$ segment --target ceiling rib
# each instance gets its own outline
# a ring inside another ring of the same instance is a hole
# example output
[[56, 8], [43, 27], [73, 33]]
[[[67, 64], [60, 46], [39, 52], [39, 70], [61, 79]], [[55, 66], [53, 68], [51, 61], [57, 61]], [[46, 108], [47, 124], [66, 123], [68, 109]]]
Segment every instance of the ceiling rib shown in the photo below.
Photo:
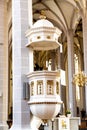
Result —
[[63, 31], [67, 30], [66, 29], [65, 25], [64, 24], [58, 15], [52, 10], [51, 11], [51, 7], [50, 9], [44, 2], [42, 2], [44, 6], [45, 6], [55, 15], [63, 26]]

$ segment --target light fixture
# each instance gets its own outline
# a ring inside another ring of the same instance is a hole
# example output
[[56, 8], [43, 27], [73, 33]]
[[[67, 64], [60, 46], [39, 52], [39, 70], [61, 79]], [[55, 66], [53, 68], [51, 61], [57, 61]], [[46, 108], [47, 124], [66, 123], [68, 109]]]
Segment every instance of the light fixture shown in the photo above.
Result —
[[81, 87], [85, 86], [85, 85], [87, 82], [87, 76], [83, 73], [85, 72], [81, 71], [76, 74], [74, 74], [73, 79], [73, 83], [78, 86]]

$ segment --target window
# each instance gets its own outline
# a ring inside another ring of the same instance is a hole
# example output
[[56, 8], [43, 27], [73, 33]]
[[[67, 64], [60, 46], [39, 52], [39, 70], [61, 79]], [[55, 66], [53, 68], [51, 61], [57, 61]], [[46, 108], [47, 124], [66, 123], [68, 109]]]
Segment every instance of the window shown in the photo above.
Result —
[[59, 82], [56, 82], [56, 94], [59, 94]]
[[31, 96], [35, 95], [34, 94], [34, 82], [31, 82], [30, 86], [31, 88]]
[[37, 81], [37, 94], [39, 95], [43, 94], [43, 81], [41, 80], [39, 81]]
[[47, 80], [47, 94], [49, 95], [53, 95], [53, 80]]

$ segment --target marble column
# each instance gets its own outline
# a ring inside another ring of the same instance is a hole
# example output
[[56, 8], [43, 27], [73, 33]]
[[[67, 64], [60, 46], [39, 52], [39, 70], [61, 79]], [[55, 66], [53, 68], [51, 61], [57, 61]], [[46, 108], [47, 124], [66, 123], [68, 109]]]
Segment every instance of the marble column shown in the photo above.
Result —
[[[84, 59], [84, 72], [86, 75], [87, 77], [87, 10], [85, 8], [85, 13], [82, 17], [82, 21], [83, 31], [83, 45]], [[85, 101], [83, 101], [85, 105], [86, 111], [87, 114], [87, 85], [85, 85]]]
[[28, 0], [13, 0], [12, 3], [12, 26], [13, 41], [12, 48], [13, 66], [13, 124], [10, 130], [29, 130], [30, 114], [29, 105], [28, 107], [27, 100], [26, 102], [23, 98], [23, 83], [26, 82], [27, 82], [26, 74], [29, 72], [29, 63], [28, 48], [25, 47], [26, 43], [28, 42], [27, 39], [26, 37], [25, 39], [25, 33], [28, 27]]
[[72, 116], [76, 116], [76, 91], [75, 87], [72, 83], [74, 71], [74, 47], [73, 34], [73, 30], [68, 30], [67, 35], [67, 49], [68, 63], [68, 103], [67, 101], [68, 105], [68, 108], [71, 109], [72, 115]]

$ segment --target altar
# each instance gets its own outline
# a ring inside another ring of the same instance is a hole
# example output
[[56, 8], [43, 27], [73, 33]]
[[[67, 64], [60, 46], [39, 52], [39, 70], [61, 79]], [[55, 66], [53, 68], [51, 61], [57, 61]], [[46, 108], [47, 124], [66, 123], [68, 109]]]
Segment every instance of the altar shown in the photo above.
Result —
[[81, 123], [80, 117], [62, 117], [64, 116], [53, 119], [55, 120], [49, 121], [48, 120], [48, 124], [49, 125], [45, 126], [44, 130], [79, 130], [79, 126]]

